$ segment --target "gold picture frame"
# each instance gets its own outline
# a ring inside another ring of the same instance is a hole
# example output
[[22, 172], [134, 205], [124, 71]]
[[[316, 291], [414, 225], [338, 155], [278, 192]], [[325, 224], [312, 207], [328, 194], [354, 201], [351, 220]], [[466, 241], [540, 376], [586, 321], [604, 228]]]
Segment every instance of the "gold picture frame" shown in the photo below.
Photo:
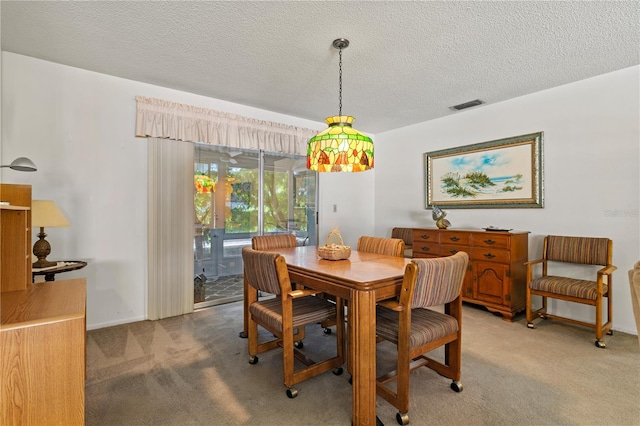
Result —
[[436, 206], [444, 208], [543, 208], [543, 131], [524, 135], [424, 153], [425, 171], [426, 209]]

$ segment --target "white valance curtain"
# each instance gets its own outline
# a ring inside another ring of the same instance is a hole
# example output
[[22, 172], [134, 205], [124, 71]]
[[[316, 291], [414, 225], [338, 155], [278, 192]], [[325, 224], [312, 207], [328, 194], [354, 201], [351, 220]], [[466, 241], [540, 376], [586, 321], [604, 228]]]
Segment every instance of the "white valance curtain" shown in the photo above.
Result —
[[157, 99], [137, 96], [136, 137], [153, 137], [192, 142], [203, 142], [209, 144], [225, 146], [241, 149], [249, 149], [297, 155], [306, 155], [307, 141], [316, 134], [314, 130], [262, 120], [255, 119], [213, 110]]

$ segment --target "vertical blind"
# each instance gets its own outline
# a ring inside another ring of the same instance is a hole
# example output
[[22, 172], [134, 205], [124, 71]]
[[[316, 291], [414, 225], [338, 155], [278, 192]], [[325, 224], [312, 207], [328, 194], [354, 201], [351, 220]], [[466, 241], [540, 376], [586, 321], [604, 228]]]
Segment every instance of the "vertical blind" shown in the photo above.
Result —
[[310, 129], [276, 123], [163, 100], [138, 96], [136, 114], [136, 136], [148, 138], [148, 294], [147, 318], [153, 320], [193, 312], [193, 224], [195, 215], [193, 198], [194, 142], [288, 154], [306, 155], [306, 143], [316, 132]]
[[194, 215], [193, 192], [193, 146], [189, 143], [177, 143], [167, 139], [149, 138], [148, 143], [148, 300], [147, 318], [153, 320], [193, 312], [193, 221]]

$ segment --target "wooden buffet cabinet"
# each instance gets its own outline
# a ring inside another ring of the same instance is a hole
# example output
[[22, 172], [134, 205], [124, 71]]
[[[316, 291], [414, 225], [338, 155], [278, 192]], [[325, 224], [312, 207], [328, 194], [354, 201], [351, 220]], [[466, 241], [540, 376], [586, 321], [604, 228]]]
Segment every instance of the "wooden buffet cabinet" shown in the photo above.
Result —
[[463, 301], [484, 306], [490, 311], [502, 314], [505, 320], [511, 321], [516, 313], [524, 309], [526, 301], [526, 268], [523, 263], [528, 261], [528, 232], [499, 232], [479, 230], [445, 229], [413, 229], [413, 257], [439, 257], [452, 255], [459, 251], [467, 251], [470, 260], [463, 287]]
[[0, 425], [84, 425], [84, 410], [86, 307], [86, 279], [79, 279], [31, 284], [31, 234], [30, 227], [31, 187], [27, 185], [16, 185], [2, 184], [0, 188], [0, 198], [11, 203], [3, 206], [0, 212], [1, 231], [0, 278]]

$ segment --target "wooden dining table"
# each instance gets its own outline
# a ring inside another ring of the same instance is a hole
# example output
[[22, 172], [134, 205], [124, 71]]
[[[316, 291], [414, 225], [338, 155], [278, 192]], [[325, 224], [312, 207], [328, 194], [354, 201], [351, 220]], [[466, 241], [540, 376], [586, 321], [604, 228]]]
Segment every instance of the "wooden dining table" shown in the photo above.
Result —
[[376, 425], [376, 301], [393, 297], [399, 293], [406, 265], [410, 259], [357, 251], [353, 251], [347, 260], [323, 260], [317, 254], [317, 246], [303, 246], [302, 247], [277, 249], [286, 259], [289, 274], [292, 281], [299, 285], [318, 290], [348, 301], [348, 327], [349, 345], [348, 356], [352, 377], [352, 425]]

